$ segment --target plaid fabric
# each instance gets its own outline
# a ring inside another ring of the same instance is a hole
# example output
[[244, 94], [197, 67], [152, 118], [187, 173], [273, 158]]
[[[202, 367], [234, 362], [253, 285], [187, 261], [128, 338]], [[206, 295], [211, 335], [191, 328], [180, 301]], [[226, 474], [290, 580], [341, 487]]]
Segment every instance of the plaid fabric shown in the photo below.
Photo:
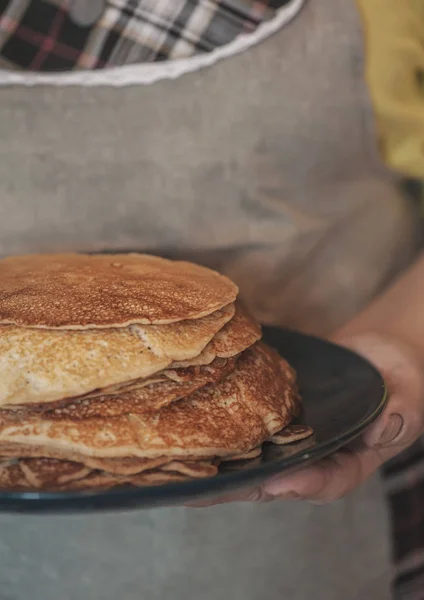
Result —
[[417, 441], [414, 445], [386, 466], [384, 470], [391, 516], [393, 537], [393, 557], [395, 565], [394, 592], [396, 600], [424, 600], [424, 437]]
[[[252, 32], [264, 21], [272, 18], [279, 7], [289, 4], [292, 0], [0, 0], [0, 68], [39, 71], [66, 71], [78, 69], [88, 70], [128, 64], [183, 58], [211, 51], [234, 40], [239, 34]], [[88, 15], [88, 22], [97, 5], [98, 11], [93, 23], [87, 23], [84, 12]]]

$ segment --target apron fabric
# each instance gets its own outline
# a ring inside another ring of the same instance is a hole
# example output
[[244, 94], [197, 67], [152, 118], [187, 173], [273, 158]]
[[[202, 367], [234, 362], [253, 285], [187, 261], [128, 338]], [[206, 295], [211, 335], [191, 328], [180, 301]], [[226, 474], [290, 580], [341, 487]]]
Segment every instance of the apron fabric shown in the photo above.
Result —
[[[145, 250], [204, 263], [230, 275], [240, 286], [244, 300], [255, 315], [265, 323], [287, 325], [325, 336], [353, 316], [413, 258], [420, 237], [414, 209], [403, 199], [394, 179], [379, 163], [368, 94], [363, 79], [362, 33], [358, 14], [351, 0], [309, 1], [295, 19], [262, 43], [210, 66], [171, 80], [121, 88], [72, 86], [3, 87], [0, 91], [0, 255], [39, 251]], [[381, 482], [377, 476], [352, 495], [332, 506], [316, 507], [304, 503], [240, 504], [200, 510], [174, 508], [122, 514], [58, 517], [0, 516], [0, 598], [7, 600], [57, 600], [113, 600], [117, 597], [148, 600], [238, 599], [345, 600], [390, 600], [390, 550], [387, 511]]]

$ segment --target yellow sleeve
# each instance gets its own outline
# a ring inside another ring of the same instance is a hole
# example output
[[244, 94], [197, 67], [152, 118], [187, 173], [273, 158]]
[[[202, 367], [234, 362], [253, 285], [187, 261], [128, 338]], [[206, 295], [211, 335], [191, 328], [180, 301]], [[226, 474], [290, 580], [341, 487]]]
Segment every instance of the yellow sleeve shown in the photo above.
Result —
[[356, 0], [362, 16], [365, 36], [366, 76], [375, 113], [381, 151], [384, 159], [388, 165], [405, 175], [424, 180], [424, 0]]

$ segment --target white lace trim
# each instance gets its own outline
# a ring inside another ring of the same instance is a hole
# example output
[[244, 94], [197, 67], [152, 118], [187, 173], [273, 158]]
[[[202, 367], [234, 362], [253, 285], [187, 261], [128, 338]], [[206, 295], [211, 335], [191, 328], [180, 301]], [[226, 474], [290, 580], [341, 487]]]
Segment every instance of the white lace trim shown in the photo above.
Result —
[[279, 9], [275, 18], [261, 24], [254, 33], [239, 35], [234, 41], [209, 53], [185, 59], [179, 59], [162, 62], [146, 63], [110, 68], [94, 71], [76, 71], [65, 73], [48, 74], [44, 73], [25, 73], [0, 69], [0, 86], [22, 85], [27, 86], [43, 85], [64, 86], [78, 86], [91, 87], [98, 86], [121, 87], [132, 85], [148, 85], [164, 79], [175, 79], [185, 74], [213, 65], [221, 60], [242, 52], [257, 44], [275, 33], [294, 18], [307, 0], [294, 0], [290, 4]]

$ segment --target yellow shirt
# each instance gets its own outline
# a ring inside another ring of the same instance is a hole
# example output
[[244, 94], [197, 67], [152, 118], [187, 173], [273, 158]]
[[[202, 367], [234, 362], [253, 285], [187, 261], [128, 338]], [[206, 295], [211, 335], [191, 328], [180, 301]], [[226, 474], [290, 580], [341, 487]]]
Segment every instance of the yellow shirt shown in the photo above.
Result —
[[424, 0], [357, 0], [363, 20], [367, 59], [366, 66], [366, 75], [375, 112], [379, 145], [383, 156], [388, 165], [403, 174], [420, 179], [424, 177]]

